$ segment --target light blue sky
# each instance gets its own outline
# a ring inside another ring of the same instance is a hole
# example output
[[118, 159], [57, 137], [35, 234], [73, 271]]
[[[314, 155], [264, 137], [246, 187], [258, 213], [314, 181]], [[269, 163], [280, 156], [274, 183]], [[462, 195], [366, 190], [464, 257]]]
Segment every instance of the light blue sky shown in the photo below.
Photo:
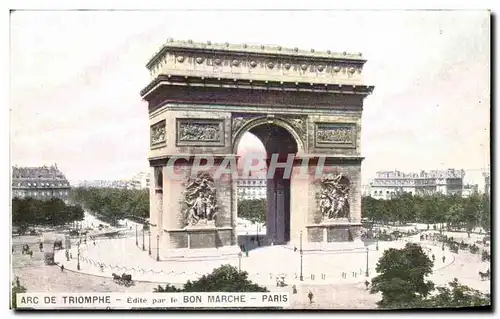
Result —
[[[268, 44], [323, 50], [361, 52], [368, 61], [365, 67], [365, 81], [376, 86], [373, 96], [366, 98], [363, 117], [362, 152], [366, 158], [363, 164], [363, 184], [378, 170], [397, 169], [405, 171], [446, 168], [477, 169], [469, 172], [465, 179], [482, 184], [481, 171], [489, 157], [490, 85], [490, 34], [489, 13], [485, 11], [456, 12], [450, 11], [404, 11], [256, 12], [45, 12], [16, 12], [11, 17], [11, 57], [12, 165], [42, 165], [56, 162], [70, 180], [129, 178], [137, 172], [146, 170], [149, 141], [147, 106], [140, 100], [139, 91], [147, 84], [149, 75], [144, 65], [167, 38], [220, 42]], [[257, 144], [251, 136], [242, 141], [242, 147], [250, 148]]]

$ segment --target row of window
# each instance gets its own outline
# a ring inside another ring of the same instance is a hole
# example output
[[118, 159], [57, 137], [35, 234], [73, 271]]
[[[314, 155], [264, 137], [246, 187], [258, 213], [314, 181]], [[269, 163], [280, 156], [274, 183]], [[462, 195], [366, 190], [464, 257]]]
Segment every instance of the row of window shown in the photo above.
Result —
[[[381, 196], [383, 195], [383, 191], [381, 190], [379, 191], [374, 191], [373, 195], [374, 194], [376, 196]], [[393, 195], [397, 193], [394, 191], [386, 191], [386, 195]], [[414, 193], [410, 191], [411, 192], [404, 192], [411, 195]]]
[[13, 194], [14, 197], [21, 196], [27, 197], [48, 196], [68, 196], [68, 192], [66, 191], [58, 191], [60, 192], [54, 191], [32, 191], [34, 192], [26, 191], [14, 191]]
[[265, 180], [255, 181], [256, 180], [252, 181], [247, 181], [243, 180], [236, 183], [239, 185], [266, 185], [266, 181]]
[[244, 191], [242, 190], [237, 192], [240, 194], [264, 194], [267, 192], [264, 190], [246, 190]]

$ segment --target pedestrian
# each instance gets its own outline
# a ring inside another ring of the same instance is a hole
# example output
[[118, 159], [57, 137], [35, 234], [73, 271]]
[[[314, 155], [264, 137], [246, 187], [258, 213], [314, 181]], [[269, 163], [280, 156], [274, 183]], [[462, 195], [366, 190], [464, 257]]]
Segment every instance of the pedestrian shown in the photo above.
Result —
[[446, 258], [445, 257], [444, 255], [442, 258], [443, 263], [444, 263]]
[[369, 285], [370, 284], [368, 280], [366, 280], [365, 283], [366, 288], [368, 291]]
[[60, 267], [61, 268], [61, 272], [64, 272], [64, 266], [62, 263]]
[[432, 254], [432, 260], [435, 261], [435, 256], [436, 255]]
[[313, 298], [314, 296], [311, 290], [310, 292], [309, 290], [308, 297], [310, 301], [310, 304], [314, 303], [313, 302]]

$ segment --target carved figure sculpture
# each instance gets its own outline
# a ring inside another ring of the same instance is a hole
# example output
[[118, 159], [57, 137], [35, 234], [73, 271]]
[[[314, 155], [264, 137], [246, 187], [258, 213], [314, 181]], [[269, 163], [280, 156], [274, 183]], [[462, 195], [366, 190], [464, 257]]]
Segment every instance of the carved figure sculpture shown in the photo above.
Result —
[[349, 218], [349, 204], [348, 200], [349, 192], [349, 180], [342, 174], [336, 176], [324, 178], [322, 181], [322, 190], [320, 204], [319, 202], [320, 211], [324, 219]]
[[165, 141], [166, 127], [165, 129], [164, 123], [161, 123], [156, 125], [151, 128], [151, 144], [156, 144], [161, 143]]
[[186, 213], [188, 214], [187, 219], [188, 225], [192, 226], [205, 223], [208, 221], [213, 221], [215, 217], [217, 209], [216, 196], [216, 192], [213, 179], [206, 173], [200, 173], [194, 181], [190, 182], [186, 189], [185, 196], [185, 200], [188, 208]]

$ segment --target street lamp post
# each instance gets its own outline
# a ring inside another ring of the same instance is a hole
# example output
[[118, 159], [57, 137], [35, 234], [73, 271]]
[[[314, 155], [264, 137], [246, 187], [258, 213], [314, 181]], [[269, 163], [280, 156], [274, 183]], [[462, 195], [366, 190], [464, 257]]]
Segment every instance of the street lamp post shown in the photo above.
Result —
[[302, 237], [303, 233], [301, 230], [300, 235], [300, 277], [300, 281], [303, 281], [303, 256]]
[[157, 238], [157, 255], [156, 260], [159, 261], [160, 261], [159, 252], [159, 248], [160, 236], [158, 233]]
[[145, 251], [145, 233], [144, 226], [143, 224], [142, 233], [142, 238], [143, 242], [142, 243], [142, 250]]
[[136, 245], [138, 248], [138, 231], [137, 224], [135, 225], [136, 231]]
[[368, 277], [369, 277], [369, 249], [367, 246], [366, 251], [366, 271], [365, 276]]
[[238, 254], [238, 255], [239, 260], [238, 271], [241, 272], [241, 262], [242, 254], [241, 250]]
[[149, 254], [151, 257], [151, 226], [149, 226], [149, 232], [148, 230], [149, 240]]
[[81, 268], [80, 267], [80, 240], [77, 244], [77, 269], [79, 272]]

